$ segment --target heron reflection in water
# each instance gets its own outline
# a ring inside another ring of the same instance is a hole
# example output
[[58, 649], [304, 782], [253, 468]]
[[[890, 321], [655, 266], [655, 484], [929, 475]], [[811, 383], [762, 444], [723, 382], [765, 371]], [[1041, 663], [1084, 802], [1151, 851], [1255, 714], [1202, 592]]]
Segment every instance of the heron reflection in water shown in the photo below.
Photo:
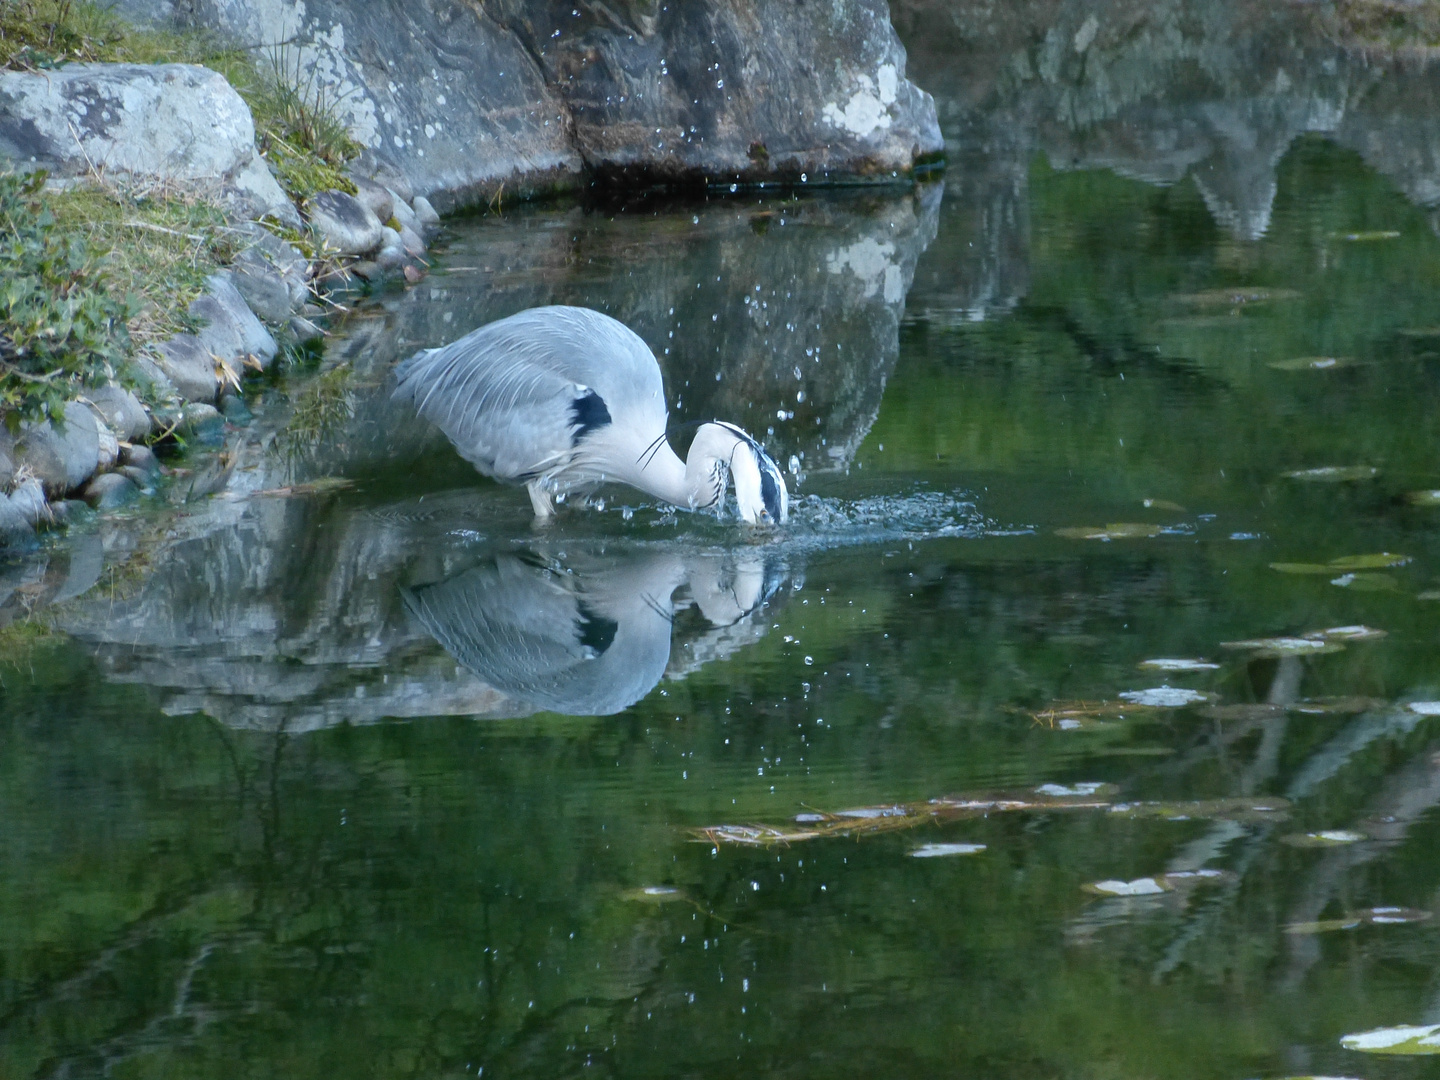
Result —
[[[405, 591], [406, 607], [458, 662], [499, 691], [533, 709], [573, 715], [616, 714], [645, 696], [663, 677], [669, 664], [676, 613], [693, 604], [709, 627], [691, 646], [691, 658], [723, 656], [735, 646], [735, 633], [779, 589], [784, 574], [758, 554], [659, 552], [616, 556], [580, 555], [561, 565], [533, 552], [502, 555], [445, 581]], [[689, 596], [677, 602], [675, 592], [686, 585]]]
[[683, 463], [665, 440], [668, 412], [660, 367], [646, 343], [622, 323], [599, 312], [580, 307], [554, 306], [529, 309], [486, 325], [441, 348], [419, 352], [396, 368], [395, 399], [411, 403], [419, 414], [436, 424], [477, 471], [505, 483], [526, 485], [537, 520], [549, 519], [558, 498], [612, 481], [630, 485], [685, 510], [723, 509], [729, 482], [733, 478], [738, 514], [749, 524], [782, 524], [788, 517], [788, 492], [780, 469], [755, 439], [734, 425], [718, 421], [700, 425]]

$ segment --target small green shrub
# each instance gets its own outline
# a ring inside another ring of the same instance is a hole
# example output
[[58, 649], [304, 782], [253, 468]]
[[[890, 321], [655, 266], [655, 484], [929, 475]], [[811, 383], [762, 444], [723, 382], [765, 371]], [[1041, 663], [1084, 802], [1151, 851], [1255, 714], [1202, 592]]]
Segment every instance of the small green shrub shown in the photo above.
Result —
[[127, 320], [139, 312], [134, 296], [117, 299], [100, 255], [79, 234], [57, 227], [54, 216], [38, 200], [46, 175], [38, 172], [27, 175], [0, 174], [0, 412], [9, 426], [57, 412], [62, 403], [87, 386], [100, 385], [113, 377], [131, 349]]

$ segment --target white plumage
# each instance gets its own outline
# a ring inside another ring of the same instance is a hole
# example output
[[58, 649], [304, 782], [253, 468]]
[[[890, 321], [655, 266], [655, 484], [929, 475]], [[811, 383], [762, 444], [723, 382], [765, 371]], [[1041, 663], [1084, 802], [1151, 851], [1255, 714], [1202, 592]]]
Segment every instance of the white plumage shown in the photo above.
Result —
[[664, 441], [668, 414], [659, 363], [641, 338], [617, 320], [587, 308], [554, 306], [530, 309], [486, 325], [442, 348], [421, 352], [398, 366], [396, 395], [442, 429], [463, 456], [481, 472], [503, 482], [527, 485], [537, 517], [550, 516], [556, 495], [613, 481], [628, 484], [685, 509], [717, 508], [723, 503], [727, 478], [734, 477], [738, 512], [747, 523], [782, 523], [788, 515], [788, 495], [782, 473], [755, 440], [733, 425], [717, 421], [700, 426], [684, 464]]

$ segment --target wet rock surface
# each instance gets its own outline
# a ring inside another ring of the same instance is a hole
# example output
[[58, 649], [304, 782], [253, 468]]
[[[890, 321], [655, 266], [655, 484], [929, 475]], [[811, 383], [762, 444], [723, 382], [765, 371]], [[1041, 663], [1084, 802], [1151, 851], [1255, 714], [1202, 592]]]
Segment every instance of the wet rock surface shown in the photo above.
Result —
[[150, 21], [193, 21], [248, 42], [287, 41], [340, 105], [354, 133], [369, 149], [378, 183], [384, 170], [401, 173], [416, 195], [428, 196], [442, 209], [580, 185], [587, 176], [624, 185], [742, 180], [814, 182], [826, 177], [887, 177], [942, 149], [932, 100], [905, 79], [905, 57], [881, 0], [798, 4], [790, 0], [726, 0], [722, 3], [657, 5], [637, 0], [599, 6], [513, 0], [477, 7], [440, 0], [359, 4], [348, 0], [279, 1], [215, 0], [194, 4], [125, 0], [118, 7], [129, 16]]

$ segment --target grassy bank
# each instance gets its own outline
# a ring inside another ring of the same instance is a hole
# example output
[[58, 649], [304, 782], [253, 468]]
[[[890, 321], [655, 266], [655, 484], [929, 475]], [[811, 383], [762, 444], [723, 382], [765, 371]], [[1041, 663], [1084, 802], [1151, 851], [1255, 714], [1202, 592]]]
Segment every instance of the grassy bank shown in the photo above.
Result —
[[[0, 266], [6, 273], [0, 287], [0, 413], [12, 427], [22, 418], [40, 418], [86, 387], [123, 375], [124, 361], [137, 349], [193, 327], [185, 310], [203, 290], [206, 277], [235, 256], [238, 237], [221, 206], [204, 193], [176, 185], [119, 180], [98, 173], [79, 182], [45, 188], [23, 177], [0, 177]], [[241, 49], [202, 31], [143, 30], [132, 27], [100, 5], [69, 0], [0, 0], [0, 67], [41, 72], [72, 62], [186, 63], [202, 65], [223, 74], [252, 109], [258, 148], [287, 192], [297, 203], [324, 189], [355, 190], [341, 169], [359, 151], [330, 101], [306, 73], [301, 55], [281, 49], [267, 56]]]

